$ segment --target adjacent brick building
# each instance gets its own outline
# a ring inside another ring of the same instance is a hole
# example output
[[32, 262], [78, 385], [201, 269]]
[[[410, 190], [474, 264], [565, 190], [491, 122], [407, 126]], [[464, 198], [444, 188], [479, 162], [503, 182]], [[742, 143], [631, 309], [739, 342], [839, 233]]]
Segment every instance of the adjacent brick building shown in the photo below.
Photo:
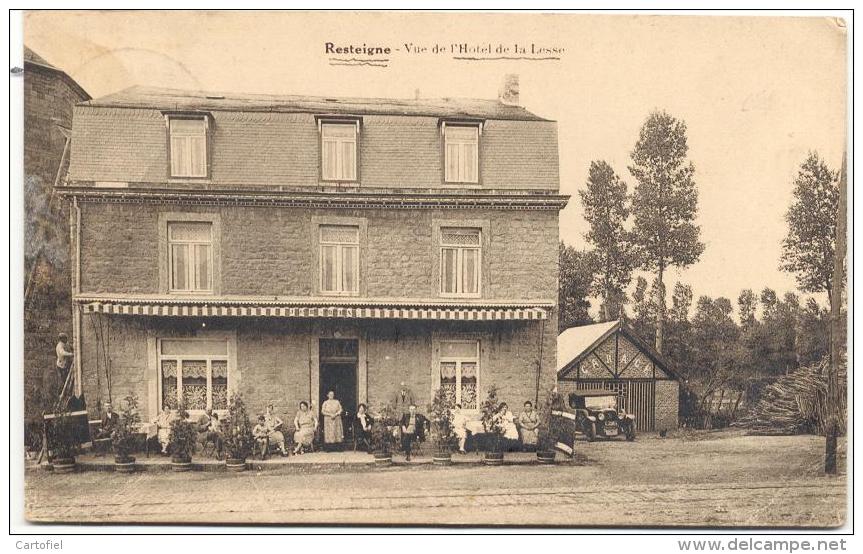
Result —
[[518, 106], [517, 82], [510, 79], [499, 100], [403, 100], [207, 94], [137, 87], [77, 105], [74, 117], [70, 179], [63, 191], [75, 213], [73, 287], [80, 352], [76, 366], [77, 386], [94, 412], [103, 400], [137, 392], [147, 419], [183, 398], [192, 409], [223, 408], [230, 391], [240, 391], [255, 412], [270, 402], [291, 419], [299, 401], [319, 402], [332, 389], [349, 412], [361, 401], [372, 405], [391, 400], [403, 381], [423, 407], [442, 386], [467, 409], [476, 409], [489, 385], [497, 385], [504, 400], [516, 406], [555, 385], [557, 317], [558, 214], [568, 199], [559, 194], [557, 125]]
[[607, 322], [570, 328], [562, 332], [558, 338], [557, 375], [559, 391], [566, 396], [578, 390], [593, 389], [605, 389], [616, 392], [620, 407], [635, 415], [637, 429], [644, 431], [656, 431], [676, 429], [678, 425], [679, 389], [679, 376], [667, 363], [664, 358], [636, 335], [634, 331], [621, 321]]
[[65, 203], [55, 197], [53, 186], [62, 183], [68, 164], [69, 143], [74, 105], [91, 97], [62, 70], [55, 67], [25, 46], [24, 51], [24, 125], [25, 271], [24, 340], [25, 414], [29, 422], [40, 422], [42, 410], [52, 407], [51, 400], [56, 400], [58, 386], [54, 373], [54, 348], [59, 332], [71, 333], [71, 306], [69, 274], [69, 218]]

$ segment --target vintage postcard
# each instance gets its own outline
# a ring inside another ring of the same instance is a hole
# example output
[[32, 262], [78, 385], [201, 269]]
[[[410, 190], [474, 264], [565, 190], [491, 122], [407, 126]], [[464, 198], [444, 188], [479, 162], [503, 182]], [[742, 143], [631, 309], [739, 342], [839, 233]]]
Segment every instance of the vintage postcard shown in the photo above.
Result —
[[837, 528], [848, 521], [847, 251], [848, 21], [840, 17], [544, 13], [113, 11], [28, 11], [23, 19], [23, 110], [25, 205], [23, 360], [12, 369], [24, 375], [25, 516], [29, 522], [56, 523], [761, 528]]

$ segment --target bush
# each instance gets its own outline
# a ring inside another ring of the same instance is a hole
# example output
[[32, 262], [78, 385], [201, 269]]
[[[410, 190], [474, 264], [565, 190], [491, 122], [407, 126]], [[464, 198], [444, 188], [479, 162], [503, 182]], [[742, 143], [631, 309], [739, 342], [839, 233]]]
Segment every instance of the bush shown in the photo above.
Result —
[[239, 459], [245, 459], [251, 456], [255, 441], [252, 430], [252, 426], [241, 394], [235, 392], [230, 398], [227, 421], [222, 422], [222, 432], [224, 436], [224, 446], [228, 458]]
[[494, 384], [488, 388], [486, 399], [482, 403], [480, 409], [485, 430], [488, 435], [488, 441], [487, 446], [489, 452], [498, 453], [502, 452], [502, 439], [505, 431], [501, 417], [499, 413], [500, 406], [500, 402], [497, 397], [497, 389]]
[[537, 442], [537, 450], [546, 452], [554, 450], [560, 430], [560, 418], [552, 416], [552, 411], [562, 407], [562, 398], [556, 387], [552, 387], [548, 392], [539, 410], [539, 422]]
[[177, 413], [177, 418], [171, 422], [168, 447], [169, 451], [173, 457], [184, 458], [190, 458], [194, 453], [197, 442], [197, 430], [195, 424], [188, 420], [189, 415], [183, 403], [178, 406]]
[[52, 454], [52, 459], [69, 458], [74, 458], [78, 451], [79, 446], [76, 427], [73, 419], [69, 413], [65, 412], [59, 412], [48, 429], [48, 442], [49, 448]]
[[445, 393], [443, 389], [440, 388], [436, 390], [432, 403], [429, 408], [429, 414], [431, 437], [437, 452], [448, 453], [452, 451], [457, 443], [457, 438], [454, 434], [453, 429], [453, 415], [452, 410], [453, 406], [452, 401]]
[[113, 449], [116, 457], [123, 458], [128, 458], [135, 448], [136, 434], [139, 429], [141, 421], [140, 415], [138, 409], [138, 396], [131, 392], [125, 397], [120, 416], [118, 427], [113, 431], [111, 436]]
[[371, 445], [374, 452], [378, 454], [391, 454], [394, 438], [390, 430], [390, 426], [396, 424], [392, 414], [392, 408], [387, 404], [381, 404], [376, 409], [373, 418], [371, 429]]

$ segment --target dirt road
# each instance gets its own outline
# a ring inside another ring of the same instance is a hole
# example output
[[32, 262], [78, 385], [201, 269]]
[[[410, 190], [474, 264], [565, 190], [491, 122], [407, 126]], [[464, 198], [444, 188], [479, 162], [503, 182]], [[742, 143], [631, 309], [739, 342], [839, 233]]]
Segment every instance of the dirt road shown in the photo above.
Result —
[[237, 475], [222, 473], [141, 473], [129, 476], [94, 472], [62, 476], [40, 471], [27, 472], [27, 513], [31, 521], [303, 523], [366, 523], [479, 525], [486, 524], [536, 524], [578, 526], [798, 526], [817, 527], [841, 525], [845, 517], [846, 489], [844, 476], [826, 477], [819, 474], [823, 439], [816, 437], [747, 437], [732, 433], [716, 433], [687, 438], [646, 438], [633, 444], [621, 442], [583, 444], [577, 464], [562, 464], [552, 468], [536, 466], [487, 467], [399, 467], [383, 470], [338, 470], [310, 473], [272, 471]]

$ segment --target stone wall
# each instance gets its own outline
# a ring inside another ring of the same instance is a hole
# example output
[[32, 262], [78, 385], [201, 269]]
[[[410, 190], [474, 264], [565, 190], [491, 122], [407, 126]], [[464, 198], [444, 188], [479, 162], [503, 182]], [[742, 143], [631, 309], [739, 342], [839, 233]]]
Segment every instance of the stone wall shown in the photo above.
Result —
[[674, 380], [657, 380], [655, 392], [656, 396], [655, 419], [655, 428], [657, 431], [677, 429], [679, 420], [679, 383]]
[[26, 63], [24, 78], [24, 121], [25, 273], [25, 286], [28, 290], [24, 316], [24, 348], [25, 414], [28, 419], [37, 418], [45, 407], [44, 403], [60, 385], [53, 373], [55, 344], [59, 331], [72, 335], [70, 294], [68, 209], [64, 202], [51, 196], [56, 175], [65, 171], [68, 161], [61, 163], [66, 138], [59, 127], [72, 128], [72, 106], [85, 98], [80, 90], [70, 84], [68, 78], [58, 71]]

